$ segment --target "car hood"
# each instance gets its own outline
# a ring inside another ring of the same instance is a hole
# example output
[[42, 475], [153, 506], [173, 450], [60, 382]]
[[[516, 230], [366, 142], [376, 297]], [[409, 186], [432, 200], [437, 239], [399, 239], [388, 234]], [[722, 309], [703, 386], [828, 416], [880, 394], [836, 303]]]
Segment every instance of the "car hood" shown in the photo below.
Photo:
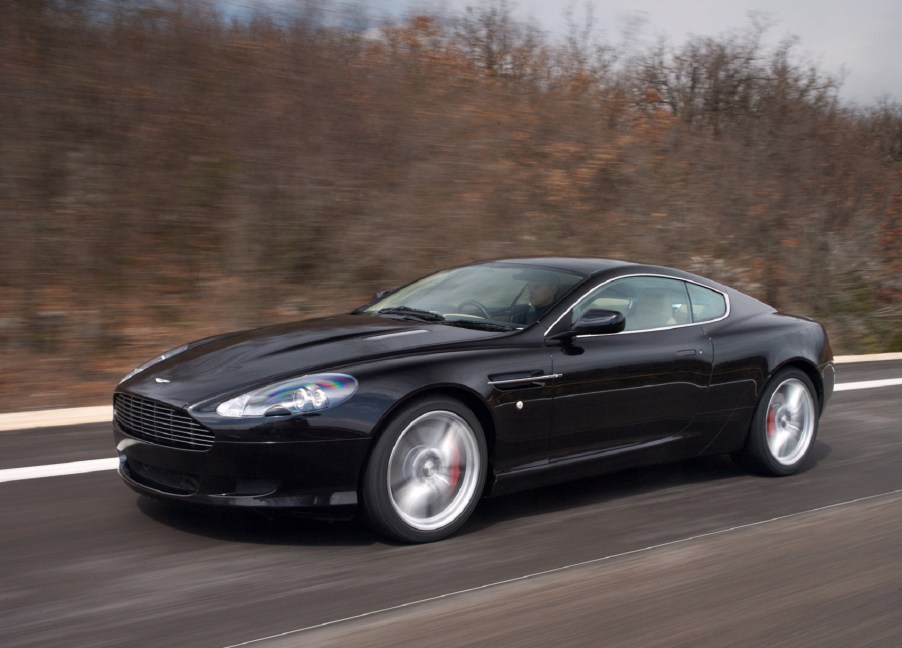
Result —
[[337, 370], [346, 365], [392, 355], [411, 353], [439, 346], [466, 343], [506, 334], [437, 324], [406, 321], [362, 314], [339, 316], [296, 322], [217, 336], [189, 344], [186, 350], [154, 365], [123, 382], [119, 389], [141, 394], [182, 408], [218, 396], [226, 396], [282, 379], [317, 371]]

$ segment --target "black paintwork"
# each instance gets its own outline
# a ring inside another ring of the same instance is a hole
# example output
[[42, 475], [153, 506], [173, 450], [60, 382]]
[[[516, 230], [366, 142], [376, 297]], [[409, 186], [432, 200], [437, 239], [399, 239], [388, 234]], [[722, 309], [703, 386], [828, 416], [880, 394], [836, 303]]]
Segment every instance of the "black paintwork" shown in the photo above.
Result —
[[[822, 408], [833, 391], [832, 353], [824, 328], [809, 319], [783, 314], [744, 294], [698, 276], [673, 269], [606, 260], [540, 258], [509, 261], [523, 265], [556, 268], [584, 274], [586, 278], [535, 324], [517, 332], [476, 330], [432, 322], [405, 321], [360, 313], [292, 323], [202, 340], [121, 383], [116, 391], [139, 395], [183, 410], [215, 434], [213, 448], [203, 452], [167, 448], [130, 437], [113, 421], [122, 477], [136, 492], [195, 503], [287, 508], [314, 515], [350, 515], [355, 508], [360, 479], [373, 441], [398, 406], [435, 392], [459, 399], [479, 417], [487, 435], [490, 467], [486, 496], [618, 468], [738, 450], [743, 444], [760, 391], [776, 371], [789, 364], [805, 369], [818, 389]], [[568, 335], [570, 306], [596, 286], [619, 276], [647, 274], [681, 279], [718, 290], [729, 297], [730, 315], [719, 321], [655, 330], [596, 335]], [[317, 372], [339, 372], [356, 377], [359, 391], [344, 404], [320, 412], [293, 416], [225, 419], [215, 413], [216, 405], [233, 396], [283, 379]]]

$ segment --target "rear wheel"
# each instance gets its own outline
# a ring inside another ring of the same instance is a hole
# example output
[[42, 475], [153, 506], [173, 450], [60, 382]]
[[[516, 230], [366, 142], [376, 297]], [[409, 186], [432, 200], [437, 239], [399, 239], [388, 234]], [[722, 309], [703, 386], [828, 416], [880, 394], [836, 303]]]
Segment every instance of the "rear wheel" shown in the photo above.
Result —
[[774, 475], [789, 475], [798, 471], [809, 454], [817, 434], [819, 409], [815, 389], [807, 375], [798, 369], [789, 368], [778, 373], [767, 385], [758, 404], [751, 425], [746, 445], [736, 458], [742, 464], [758, 472]]
[[486, 470], [486, 445], [483, 431], [474, 414], [456, 400], [443, 398], [432, 398], [408, 406], [390, 422], [378, 440], [364, 475], [363, 502], [368, 518], [379, 531], [404, 542], [429, 542], [445, 538], [459, 528], [473, 511], [482, 493]]

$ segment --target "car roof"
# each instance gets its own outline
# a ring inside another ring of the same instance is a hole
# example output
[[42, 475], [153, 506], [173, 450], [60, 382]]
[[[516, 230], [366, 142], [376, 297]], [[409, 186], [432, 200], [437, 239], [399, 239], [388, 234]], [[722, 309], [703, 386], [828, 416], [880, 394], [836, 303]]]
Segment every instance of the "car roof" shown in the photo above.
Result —
[[531, 266], [579, 273], [586, 275], [591, 275], [607, 270], [637, 266], [638, 264], [622, 260], [606, 259], [559, 257], [530, 257], [526, 258], [500, 259], [495, 262], [500, 263], [506, 263]]

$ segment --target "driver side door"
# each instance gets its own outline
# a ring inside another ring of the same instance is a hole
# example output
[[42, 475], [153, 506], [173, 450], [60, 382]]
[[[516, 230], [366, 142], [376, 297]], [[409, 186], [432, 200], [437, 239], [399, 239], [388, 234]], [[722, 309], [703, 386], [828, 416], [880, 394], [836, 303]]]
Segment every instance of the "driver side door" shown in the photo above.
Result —
[[569, 344], [554, 348], [552, 354], [553, 372], [561, 376], [554, 384], [550, 458], [552, 462], [674, 452], [677, 448], [688, 451], [695, 436], [690, 424], [703, 407], [712, 370], [712, 345], [701, 326], [692, 324], [689, 312], [690, 303], [685, 282], [673, 278], [653, 276], [632, 276], [609, 281], [587, 295], [572, 310], [573, 319], [591, 309], [619, 310], [626, 317], [625, 329], [620, 333], [578, 336]]

